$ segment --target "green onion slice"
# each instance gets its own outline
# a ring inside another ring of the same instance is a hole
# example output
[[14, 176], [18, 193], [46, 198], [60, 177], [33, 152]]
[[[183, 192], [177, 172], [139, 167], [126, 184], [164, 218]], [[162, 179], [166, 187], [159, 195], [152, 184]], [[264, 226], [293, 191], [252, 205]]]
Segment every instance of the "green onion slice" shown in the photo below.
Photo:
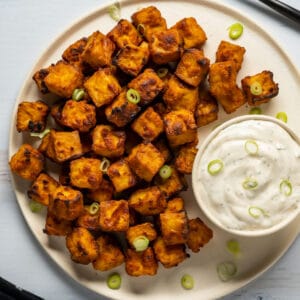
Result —
[[240, 246], [238, 241], [234, 240], [230, 240], [228, 241], [227, 242], [227, 250], [234, 255], [237, 256], [240, 254]]
[[139, 252], [143, 251], [147, 249], [149, 244], [149, 240], [146, 236], [142, 235], [143, 236], [139, 236], [135, 238], [133, 242], [133, 246], [137, 252]]
[[29, 206], [31, 210], [33, 213], [37, 213], [41, 211], [43, 207], [43, 205], [42, 204], [35, 201], [31, 201], [29, 204]]
[[43, 131], [44, 132], [36, 133], [34, 132], [30, 133], [30, 136], [35, 137], [39, 137], [37, 138], [43, 139], [50, 131], [50, 129], [48, 128]]
[[290, 196], [292, 193], [292, 185], [290, 181], [286, 179], [287, 180], [282, 180], [280, 184], [280, 192], [284, 194], [286, 196]]
[[276, 114], [276, 118], [286, 123], [287, 123], [288, 119], [287, 114], [284, 112], [279, 112]]
[[240, 23], [236, 23], [232, 24], [228, 29], [229, 29], [229, 37], [234, 40], [238, 39], [243, 33], [243, 25]]
[[247, 140], [245, 143], [244, 147], [246, 152], [250, 155], [256, 155], [258, 152], [258, 145], [256, 141], [254, 140]]
[[140, 95], [138, 91], [134, 89], [131, 88], [127, 90], [126, 96], [127, 100], [131, 103], [136, 104], [140, 102]]
[[114, 274], [109, 275], [107, 279], [107, 286], [111, 289], [119, 289], [121, 285], [121, 278], [120, 274], [116, 273], [112, 273]]
[[143, 36], [145, 32], [145, 28], [143, 24], [138, 24], [137, 27], [137, 31]]
[[157, 70], [157, 73], [158, 77], [163, 78], [168, 74], [168, 68], [161, 68]]
[[103, 173], [107, 173], [107, 171], [110, 165], [110, 161], [106, 158], [104, 157], [101, 162], [100, 167], [100, 169]]
[[194, 280], [192, 276], [190, 275], [186, 274], [182, 276], [181, 280], [181, 284], [183, 288], [188, 290], [193, 289], [194, 285]]
[[235, 264], [232, 262], [222, 262], [217, 265], [217, 272], [220, 279], [221, 280], [225, 282], [228, 281], [234, 277], [237, 272], [237, 268]]
[[255, 81], [250, 85], [250, 90], [251, 94], [257, 96], [261, 95], [262, 91], [262, 86], [259, 82]]
[[84, 89], [75, 89], [72, 94], [72, 100], [77, 101], [81, 100], [85, 96], [85, 92]]
[[250, 216], [256, 219], [260, 218], [262, 216], [268, 216], [264, 209], [261, 208], [256, 206], [251, 206], [248, 208], [248, 212]]
[[251, 190], [255, 189], [258, 185], [258, 183], [255, 179], [251, 178], [246, 178], [243, 182], [242, 184], [243, 188], [247, 190]]
[[260, 107], [254, 107], [250, 109], [249, 114], [262, 114], [262, 111]]
[[108, 9], [109, 16], [115, 21], [118, 22], [121, 18], [121, 14], [120, 16], [121, 9], [120, 4], [119, 2], [115, 2], [115, 3], [109, 6]]
[[172, 174], [172, 167], [169, 166], [169, 165], [165, 165], [159, 170], [159, 174], [162, 179], [168, 179]]
[[100, 207], [98, 202], [94, 202], [89, 206], [88, 210], [91, 215], [93, 215], [97, 214], [97, 211], [98, 213]]
[[208, 164], [207, 169], [210, 175], [216, 175], [222, 170], [224, 165], [223, 164], [222, 160], [218, 159], [217, 159], [210, 161]]

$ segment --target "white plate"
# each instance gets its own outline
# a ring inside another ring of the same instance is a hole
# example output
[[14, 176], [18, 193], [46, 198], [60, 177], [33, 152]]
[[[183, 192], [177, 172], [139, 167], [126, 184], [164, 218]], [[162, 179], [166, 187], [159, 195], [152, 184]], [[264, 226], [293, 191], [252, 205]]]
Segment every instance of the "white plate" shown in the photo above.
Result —
[[[239, 259], [235, 259], [226, 250], [226, 241], [235, 237], [227, 235], [211, 225], [214, 231], [214, 238], [197, 254], [191, 254], [190, 258], [175, 268], [165, 270], [161, 265], [157, 276], [135, 278], [127, 276], [124, 270], [124, 265], [116, 270], [122, 274], [122, 287], [118, 290], [111, 290], [107, 288], [105, 280], [109, 272], [100, 272], [93, 270], [91, 266], [85, 266], [76, 264], [71, 261], [65, 246], [64, 238], [50, 237], [42, 233], [44, 225], [44, 215], [34, 214], [30, 211], [26, 197], [27, 183], [13, 175], [16, 196], [22, 212], [30, 228], [42, 247], [55, 262], [69, 275], [84, 286], [98, 293], [112, 298], [133, 300], [138, 299], [142, 296], [144, 300], [157, 298], [158, 299], [208, 299], [217, 298], [228, 294], [240, 288], [256, 278], [274, 264], [286, 251], [295, 239], [300, 231], [300, 219], [296, 220], [284, 230], [270, 237], [255, 238], [249, 239], [243, 238], [239, 239], [243, 255]], [[300, 124], [299, 120], [300, 110], [299, 100], [300, 90], [300, 76], [287, 56], [276, 42], [253, 21], [234, 10], [215, 1], [196, 0], [160, 1], [136, 1], [122, 1], [122, 17], [128, 19], [137, 9], [151, 5], [157, 6], [167, 20], [169, 26], [184, 17], [194, 16], [207, 33], [208, 40], [204, 48], [206, 56], [213, 62], [215, 58], [215, 52], [219, 43], [222, 39], [229, 40], [227, 28], [233, 23], [238, 21], [244, 24], [244, 34], [235, 42], [245, 47], [247, 51], [242, 68], [239, 74], [239, 78], [265, 70], [271, 70], [274, 74], [275, 81], [279, 82], [280, 92], [278, 96], [268, 104], [262, 107], [265, 114], [274, 115], [280, 111], [285, 111], [289, 116], [288, 124], [296, 133], [300, 134]], [[60, 59], [60, 55], [67, 46], [83, 36], [87, 36], [94, 31], [99, 30], [106, 34], [116, 23], [108, 16], [106, 7], [102, 7], [78, 21], [60, 35], [45, 51], [32, 69], [20, 92], [15, 108], [11, 127], [9, 156], [16, 152], [20, 145], [24, 142], [32, 141], [29, 137], [17, 133], [15, 127], [15, 119], [18, 103], [23, 100], [37, 100], [46, 97], [38, 93], [36, 86], [31, 78], [35, 71]], [[238, 274], [233, 280], [224, 283], [219, 280], [216, 271], [216, 264], [226, 260], [234, 260], [238, 267]], [[230, 115], [220, 114], [219, 121], [199, 130], [200, 141], [218, 124], [231, 117], [247, 113], [250, 108], [244, 107], [235, 113]], [[189, 216], [193, 217], [202, 215], [194, 200], [192, 192], [188, 191], [184, 195]], [[186, 272], [195, 278], [195, 286], [193, 290], [187, 291], [180, 286], [180, 278]]]

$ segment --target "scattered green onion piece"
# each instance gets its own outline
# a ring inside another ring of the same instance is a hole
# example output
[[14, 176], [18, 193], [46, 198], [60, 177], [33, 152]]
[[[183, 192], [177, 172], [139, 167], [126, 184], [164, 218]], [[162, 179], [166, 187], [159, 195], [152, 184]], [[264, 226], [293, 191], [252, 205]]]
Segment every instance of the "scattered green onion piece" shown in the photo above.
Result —
[[141, 235], [143, 236], [139, 236], [134, 239], [133, 244], [134, 247], [137, 252], [140, 252], [146, 250], [149, 244], [149, 239], [145, 236]]
[[292, 185], [290, 181], [288, 180], [282, 180], [280, 184], [280, 192], [284, 194], [286, 196], [290, 196], [292, 193]]
[[238, 242], [239, 241], [234, 240], [230, 240], [228, 241], [227, 242], [227, 248], [229, 252], [236, 256], [238, 256], [240, 253], [240, 246]]
[[279, 112], [276, 114], [276, 118], [286, 123], [287, 123], [288, 119], [287, 114], [284, 112]]
[[217, 159], [210, 161], [208, 164], [207, 171], [208, 169], [209, 174], [214, 176], [215, 175], [216, 175], [222, 170], [224, 165], [223, 166], [223, 162], [219, 159]]
[[168, 69], [166, 68], [161, 68], [157, 70], [157, 74], [159, 78], [164, 78], [168, 73]]
[[113, 20], [117, 22], [121, 19], [120, 12], [121, 6], [120, 8], [120, 4], [121, 3], [117, 2], [113, 4], [108, 7], [108, 12], [110, 16]]
[[50, 131], [50, 129], [48, 128], [43, 131], [44, 132], [36, 133], [34, 132], [30, 133], [30, 136], [35, 137], [40, 137], [38, 138], [43, 139]]
[[127, 90], [126, 96], [127, 100], [131, 103], [136, 104], [140, 102], [140, 95], [138, 91], [134, 89], [131, 88]]
[[97, 211], [98, 213], [100, 207], [98, 202], [93, 202], [89, 207], [89, 209], [88, 210], [91, 215], [93, 215], [97, 214]]
[[137, 31], [143, 36], [145, 32], [145, 28], [143, 24], [138, 24], [137, 27]]
[[262, 111], [260, 107], [254, 107], [250, 109], [249, 114], [262, 114]]
[[237, 272], [237, 268], [235, 264], [232, 262], [222, 262], [217, 265], [217, 272], [220, 279], [221, 280], [225, 282], [228, 281], [234, 277]]
[[33, 213], [37, 213], [41, 211], [43, 207], [43, 205], [35, 201], [31, 201], [29, 204], [30, 208]]
[[107, 171], [110, 165], [110, 161], [106, 158], [104, 157], [101, 162], [100, 167], [100, 169], [103, 173], [107, 173]]
[[182, 276], [181, 280], [181, 284], [183, 288], [188, 290], [193, 289], [194, 285], [194, 280], [192, 276], [190, 275], [186, 274]]
[[262, 91], [262, 86], [259, 82], [255, 81], [250, 85], [250, 90], [251, 94], [257, 96], [261, 95]]
[[172, 169], [173, 168], [168, 165], [164, 165], [164, 167], [163, 165], [159, 171], [159, 174], [161, 178], [165, 180], [166, 179], [167, 179], [171, 176], [173, 171]]
[[84, 89], [75, 89], [72, 94], [72, 100], [77, 101], [81, 100], [85, 96], [85, 92]]
[[251, 178], [246, 178], [243, 182], [242, 184], [243, 188], [247, 190], [251, 190], [255, 189], [258, 185], [258, 183], [255, 179]]
[[256, 155], [258, 152], [258, 145], [255, 140], [247, 140], [245, 143], [244, 147], [246, 152], [250, 155]]
[[107, 286], [111, 289], [119, 289], [121, 285], [121, 278], [120, 274], [116, 273], [112, 273], [114, 274], [109, 275], [107, 279]]
[[267, 214], [264, 210], [264, 209], [261, 208], [256, 206], [251, 206], [248, 208], [248, 212], [250, 216], [256, 219], [257, 219], [261, 216], [267, 216]]
[[234, 40], [238, 39], [243, 33], [243, 25], [240, 23], [236, 23], [232, 24], [228, 29], [229, 29], [229, 37]]

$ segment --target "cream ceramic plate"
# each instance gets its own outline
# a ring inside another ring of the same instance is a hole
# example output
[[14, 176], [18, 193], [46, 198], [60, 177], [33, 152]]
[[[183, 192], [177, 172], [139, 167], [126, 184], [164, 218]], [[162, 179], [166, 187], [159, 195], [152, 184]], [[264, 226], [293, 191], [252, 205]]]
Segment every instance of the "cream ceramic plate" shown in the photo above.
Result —
[[[76, 264], [71, 261], [65, 246], [64, 238], [49, 237], [42, 232], [45, 216], [32, 213], [29, 208], [26, 193], [28, 186], [24, 181], [13, 177], [17, 199], [23, 214], [30, 228], [42, 247], [55, 262], [68, 274], [82, 285], [100, 294], [110, 297], [124, 300], [129, 299], [161, 299], [209, 299], [224, 296], [240, 288], [253, 280], [277, 261], [286, 251], [298, 235], [300, 228], [300, 219], [292, 223], [284, 230], [272, 236], [253, 239], [239, 238], [243, 256], [235, 260], [226, 250], [226, 241], [235, 237], [224, 233], [212, 226], [214, 233], [214, 238], [197, 254], [191, 254], [190, 258], [175, 268], [165, 269], [160, 266], [157, 276], [134, 278], [127, 276], [124, 270], [124, 265], [116, 270], [122, 274], [122, 287], [118, 290], [111, 290], [107, 288], [105, 280], [109, 272], [97, 272], [90, 267]], [[300, 109], [299, 101], [300, 87], [300, 76], [289, 59], [276, 42], [253, 21], [230, 8], [215, 1], [195, 0], [188, 0], [166, 1], [122, 1], [122, 17], [128, 19], [137, 9], [151, 5], [158, 6], [170, 26], [183, 17], [194, 16], [207, 33], [208, 40], [204, 48], [206, 56], [213, 62], [215, 58], [215, 52], [219, 43], [222, 39], [229, 40], [227, 28], [233, 23], [238, 21], [244, 24], [244, 35], [235, 42], [243, 46], [247, 50], [242, 68], [239, 74], [239, 78], [265, 70], [271, 70], [274, 74], [275, 81], [279, 82], [280, 90], [279, 96], [268, 104], [262, 107], [265, 114], [274, 115], [279, 111], [285, 111], [289, 118], [288, 124], [296, 133], [300, 134], [300, 125], [299, 121]], [[39, 94], [31, 77], [35, 71], [60, 59], [60, 55], [67, 46], [81, 37], [86, 36], [97, 30], [107, 33], [116, 23], [107, 15], [107, 7], [102, 7], [76, 22], [56, 39], [41, 56], [31, 71], [20, 92], [13, 116], [10, 138], [10, 156], [17, 151], [21, 143], [34, 141], [28, 137], [17, 133], [15, 127], [15, 119], [18, 102], [22, 100], [37, 100], [46, 97]], [[234, 260], [238, 268], [238, 274], [233, 280], [224, 283], [219, 280], [216, 271], [216, 264], [226, 260]], [[220, 114], [219, 120], [208, 126], [199, 130], [200, 142], [218, 124], [234, 116], [245, 114], [250, 110], [247, 106], [232, 115]], [[201, 212], [197, 206], [191, 190], [184, 194], [189, 217], [202, 216]], [[186, 291], [180, 286], [180, 277], [186, 273], [193, 275], [195, 282], [194, 290]]]

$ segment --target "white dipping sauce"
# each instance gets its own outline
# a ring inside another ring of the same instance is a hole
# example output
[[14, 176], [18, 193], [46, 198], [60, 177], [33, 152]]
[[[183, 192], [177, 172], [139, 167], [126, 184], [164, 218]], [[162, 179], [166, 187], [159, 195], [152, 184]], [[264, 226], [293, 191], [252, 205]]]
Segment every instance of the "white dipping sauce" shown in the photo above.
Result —
[[[236, 230], [253, 230], [269, 228], [281, 222], [298, 209], [300, 194], [300, 147], [290, 135], [279, 125], [270, 121], [258, 120], [247, 120], [232, 125], [220, 131], [208, 144], [197, 167], [197, 175], [196, 182], [197, 186], [206, 196], [205, 204], [212, 215], [226, 228]], [[208, 170], [208, 164], [216, 159], [221, 160], [223, 166], [220, 171], [212, 175]]]

